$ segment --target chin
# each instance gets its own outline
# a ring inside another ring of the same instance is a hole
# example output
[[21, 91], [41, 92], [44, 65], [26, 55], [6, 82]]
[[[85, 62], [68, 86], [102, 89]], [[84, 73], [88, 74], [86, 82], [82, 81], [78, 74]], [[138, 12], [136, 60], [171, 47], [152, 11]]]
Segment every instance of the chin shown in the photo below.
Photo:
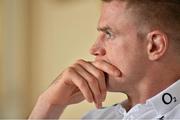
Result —
[[106, 76], [106, 84], [108, 92], [123, 92], [124, 86], [122, 80], [123, 82], [122, 78], [114, 78], [110, 76]]
[[121, 88], [122, 88], [119, 82], [116, 80], [110, 77], [109, 76], [107, 80], [106, 78], [106, 85], [108, 92], [121, 92]]
[[110, 92], [122, 92], [124, 91], [118, 88], [110, 87], [111, 86], [107, 87], [107, 91]]

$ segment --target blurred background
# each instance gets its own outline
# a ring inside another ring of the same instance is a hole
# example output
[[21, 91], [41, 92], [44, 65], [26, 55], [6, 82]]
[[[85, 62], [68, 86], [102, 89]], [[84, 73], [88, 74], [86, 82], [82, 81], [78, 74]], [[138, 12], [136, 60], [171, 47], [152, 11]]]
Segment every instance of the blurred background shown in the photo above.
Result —
[[[89, 53], [89, 49], [95, 40], [97, 35], [96, 29], [99, 15], [100, 13], [100, 0], [0, 0], [0, 119], [11, 118], [27, 118], [36, 102], [39, 95], [43, 92], [62, 70], [75, 61], [80, 58], [87, 60], [93, 60], [93, 57]], [[87, 102], [83, 102], [79, 104], [70, 106], [66, 109], [61, 118], [79, 118], [89, 110], [96, 108]], [[108, 93], [108, 96], [104, 104], [106, 106], [112, 105], [125, 99], [125, 95], [117, 93]]]

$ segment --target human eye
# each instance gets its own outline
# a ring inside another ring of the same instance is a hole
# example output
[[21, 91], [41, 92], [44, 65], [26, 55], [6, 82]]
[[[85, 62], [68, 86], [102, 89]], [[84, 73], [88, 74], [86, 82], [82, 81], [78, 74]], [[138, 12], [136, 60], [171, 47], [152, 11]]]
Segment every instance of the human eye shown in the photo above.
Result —
[[105, 31], [105, 35], [106, 39], [112, 39], [113, 37], [113, 35], [111, 31]]

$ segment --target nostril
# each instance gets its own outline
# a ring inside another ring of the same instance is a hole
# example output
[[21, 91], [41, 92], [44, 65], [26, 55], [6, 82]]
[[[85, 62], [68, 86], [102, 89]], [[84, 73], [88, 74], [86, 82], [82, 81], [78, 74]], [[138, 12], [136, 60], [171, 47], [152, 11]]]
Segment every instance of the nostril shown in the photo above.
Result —
[[106, 53], [105, 49], [101, 48], [99, 51], [99, 55], [103, 56], [107, 54]]
[[106, 53], [106, 51], [102, 49], [97, 49], [99, 50], [93, 51], [91, 53], [92, 55], [97, 56], [104, 56]]
[[90, 50], [90, 54], [94, 55], [95, 56], [104, 56], [106, 53], [105, 49], [102, 47], [93, 46]]
[[102, 56], [106, 55], [106, 53], [105, 49], [100, 48], [94, 52], [94, 55], [97, 56]]
[[96, 53], [93, 55], [97, 56], [100, 54]]

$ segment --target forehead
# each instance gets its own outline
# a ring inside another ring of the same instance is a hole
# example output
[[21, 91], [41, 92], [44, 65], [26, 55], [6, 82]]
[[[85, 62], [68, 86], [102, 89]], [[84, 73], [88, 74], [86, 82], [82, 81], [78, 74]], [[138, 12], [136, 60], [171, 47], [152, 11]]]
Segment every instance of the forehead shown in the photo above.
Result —
[[105, 26], [107, 24], [118, 23], [116, 22], [123, 20], [124, 18], [125, 20], [127, 16], [126, 13], [126, 2], [114, 0], [115, 1], [109, 2], [105, 2], [102, 4], [101, 13], [100, 19], [99, 21], [99, 25], [101, 26]]
[[105, 11], [106, 11], [107, 8], [109, 12], [119, 11], [120, 13], [122, 10], [122, 13], [124, 9], [125, 10], [127, 3], [124, 1], [114, 0], [110, 2], [103, 2], [102, 6], [102, 10], [101, 8], [102, 12]]

